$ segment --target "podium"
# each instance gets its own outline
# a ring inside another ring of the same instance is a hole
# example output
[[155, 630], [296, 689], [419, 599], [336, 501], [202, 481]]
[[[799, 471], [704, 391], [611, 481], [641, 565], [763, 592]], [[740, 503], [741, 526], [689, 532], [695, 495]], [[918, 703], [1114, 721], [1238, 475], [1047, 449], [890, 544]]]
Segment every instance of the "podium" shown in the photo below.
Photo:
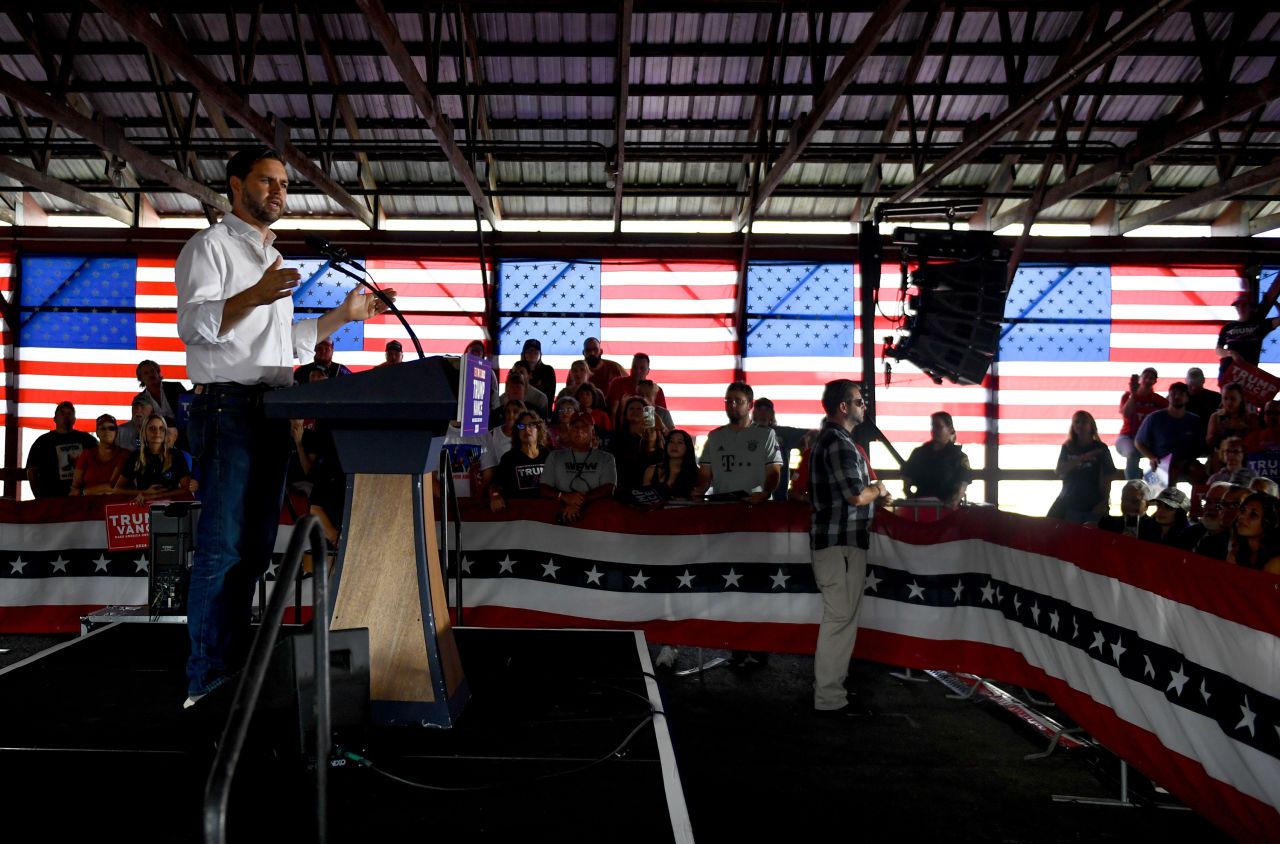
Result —
[[266, 415], [276, 418], [315, 418], [331, 429], [341, 466], [347, 474], [346, 515], [335, 575], [329, 622], [333, 630], [365, 627], [369, 630], [371, 719], [379, 725], [453, 726], [469, 694], [451, 627], [436, 531], [433, 498], [434, 475], [448, 423], [457, 413], [458, 370], [456, 363], [436, 356], [273, 392], [266, 397]]

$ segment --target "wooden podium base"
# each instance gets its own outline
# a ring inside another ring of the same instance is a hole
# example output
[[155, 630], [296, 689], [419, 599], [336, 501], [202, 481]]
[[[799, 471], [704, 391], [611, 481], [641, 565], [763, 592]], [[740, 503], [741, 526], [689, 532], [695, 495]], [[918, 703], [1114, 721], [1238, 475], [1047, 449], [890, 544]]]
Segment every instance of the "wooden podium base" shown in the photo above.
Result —
[[376, 725], [408, 724], [426, 726], [451, 727], [470, 696], [452, 632], [436, 534], [432, 492], [433, 474], [353, 474], [348, 477], [346, 522], [334, 582], [335, 601], [330, 621], [331, 629], [369, 628], [371, 716]]

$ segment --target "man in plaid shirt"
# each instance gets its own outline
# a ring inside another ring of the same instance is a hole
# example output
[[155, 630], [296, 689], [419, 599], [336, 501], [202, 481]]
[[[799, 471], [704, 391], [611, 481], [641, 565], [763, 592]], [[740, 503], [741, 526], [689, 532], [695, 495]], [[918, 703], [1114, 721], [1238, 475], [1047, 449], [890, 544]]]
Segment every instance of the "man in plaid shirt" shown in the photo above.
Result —
[[856, 383], [845, 378], [827, 383], [821, 399], [826, 416], [811, 455], [809, 484], [812, 515], [810, 535], [815, 579], [823, 597], [823, 611], [815, 653], [814, 707], [818, 715], [864, 716], [870, 714], [844, 686], [857, 633], [857, 617], [861, 601], [866, 570], [869, 529], [875, 501], [892, 499], [881, 482], [870, 480], [867, 462], [850, 435], [854, 427], [863, 420], [866, 404]]

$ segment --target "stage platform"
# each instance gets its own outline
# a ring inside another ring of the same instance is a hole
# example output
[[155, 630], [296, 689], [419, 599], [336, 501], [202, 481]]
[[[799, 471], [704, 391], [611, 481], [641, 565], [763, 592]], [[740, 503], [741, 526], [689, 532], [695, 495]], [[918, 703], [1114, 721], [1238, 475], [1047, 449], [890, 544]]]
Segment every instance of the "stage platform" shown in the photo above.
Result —
[[[685, 842], [693, 840], [681, 783], [643, 636], [631, 631], [456, 630], [473, 697], [456, 729], [410, 728], [340, 731], [343, 747], [378, 770], [355, 760], [331, 769], [329, 796], [331, 841], [392, 841], [409, 833], [483, 842], [516, 840]], [[200, 841], [201, 794], [226, 709], [214, 696], [184, 712], [186, 631], [181, 625], [113, 623], [0, 671], [0, 788], [10, 829], [40, 829], [42, 839]], [[271, 720], [257, 724], [241, 763], [229, 810], [231, 841], [263, 840], [269, 834], [310, 840], [313, 774], [291, 754], [286, 728]], [[431, 787], [421, 788], [395, 781], [386, 774]]]

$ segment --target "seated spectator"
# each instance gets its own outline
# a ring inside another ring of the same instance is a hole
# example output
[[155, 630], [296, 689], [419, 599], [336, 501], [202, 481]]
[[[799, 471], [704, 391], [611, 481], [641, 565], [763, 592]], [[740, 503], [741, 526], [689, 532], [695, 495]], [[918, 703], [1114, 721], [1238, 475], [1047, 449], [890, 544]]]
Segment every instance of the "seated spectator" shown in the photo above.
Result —
[[[1257, 428], [1257, 416], [1249, 409], [1242, 388], [1237, 384], [1229, 384], [1223, 389], [1220, 407], [1207, 420], [1206, 442], [1211, 450], [1209, 473], [1215, 473], [1222, 468], [1222, 460], [1219, 450], [1220, 445], [1228, 438], [1245, 438]], [[1243, 460], [1243, 449], [1240, 458]]]
[[125, 461], [129, 456], [129, 452], [116, 446], [115, 442], [118, 430], [116, 418], [108, 414], [103, 414], [96, 419], [96, 427], [98, 440], [96, 448], [83, 450], [76, 462], [73, 479], [70, 490], [70, 495], [102, 495], [111, 493]]
[[585, 361], [581, 360], [577, 360], [572, 363], [568, 372], [564, 388], [559, 392], [558, 396], [576, 397], [577, 390], [580, 385], [587, 382], [590, 372]]
[[1124, 422], [1116, 442], [1116, 450], [1126, 459], [1125, 474], [1126, 479], [1140, 479], [1143, 475], [1140, 465], [1142, 454], [1136, 447], [1135, 438], [1139, 429], [1147, 416], [1168, 406], [1168, 401], [1154, 390], [1159, 375], [1154, 368], [1148, 367], [1142, 371], [1141, 377], [1135, 374], [1130, 377], [1129, 390], [1122, 395], [1119, 408]]
[[[494, 472], [503, 455], [512, 447], [516, 421], [520, 415], [528, 409], [522, 402], [514, 399], [502, 404], [503, 420], [501, 425], [490, 430], [481, 458], [482, 486], [487, 487], [491, 484]], [[476, 490], [472, 495], [479, 494]]]
[[658, 459], [664, 449], [664, 441], [656, 426], [656, 417], [645, 413], [647, 404], [636, 395], [625, 400], [620, 426], [611, 439], [608, 450], [613, 455], [616, 465], [618, 490], [626, 498], [634, 490], [643, 485], [644, 470]]
[[[1244, 466], [1245, 450], [1243, 437], [1231, 436], [1221, 440], [1215, 456], [1217, 464], [1221, 468], [1207, 479], [1209, 484], [1220, 482], [1242, 483], [1247, 484], [1252, 482], [1253, 478], [1257, 477], [1256, 473]], [[1243, 478], [1240, 473], [1246, 473]]]
[[195, 464], [192, 454], [186, 449], [185, 444], [181, 445], [179, 444], [182, 438], [175, 420], [166, 417], [165, 420], [168, 427], [166, 438], [166, 447], [172, 449], [178, 450], [187, 461], [188, 465], [192, 467], [193, 477], [198, 480], [198, 468]]
[[1280, 497], [1280, 487], [1275, 480], [1262, 476], [1256, 476], [1250, 483], [1250, 489], [1273, 497]]
[[1100, 529], [1137, 538], [1148, 539], [1155, 528], [1146, 515], [1149, 504], [1149, 486], [1139, 478], [1127, 481], [1121, 491], [1120, 506], [1121, 516], [1103, 516], [1097, 523]]
[[[613, 379], [626, 374], [621, 365], [612, 360], [603, 358], [603, 346], [599, 339], [594, 337], [587, 337], [583, 345], [583, 359], [589, 369], [588, 381], [595, 385], [604, 395]], [[607, 405], [602, 402], [597, 406], [602, 410], [606, 409]]]
[[606, 433], [612, 431], [612, 422], [609, 416], [602, 409], [604, 402], [603, 396], [593, 384], [588, 382], [579, 386], [575, 397], [580, 407], [580, 412], [587, 413], [592, 419], [595, 426], [599, 432]]
[[546, 395], [530, 385], [528, 370], [518, 360], [508, 371], [505, 383], [507, 387], [499, 397], [498, 409], [504, 406], [511, 401], [517, 401], [522, 402], [525, 408], [537, 413], [545, 419], [550, 413], [550, 407]]
[[1249, 494], [1249, 490], [1224, 482], [1218, 482], [1211, 485], [1205, 497], [1200, 519], [1197, 523], [1189, 526], [1182, 536], [1181, 546], [1195, 553], [1221, 560], [1225, 559], [1228, 552], [1232, 529], [1239, 506]]
[[577, 400], [569, 396], [561, 396], [555, 402], [555, 413], [548, 429], [550, 448], [558, 448], [567, 446], [567, 424], [581, 409]]
[[612, 455], [594, 446], [595, 427], [591, 417], [584, 413], [580, 413], [569, 422], [569, 447], [555, 450], [548, 455], [541, 479], [541, 496], [560, 501], [559, 521], [571, 524], [580, 520], [585, 514], [589, 504], [612, 494], [617, 481], [616, 467]]
[[142, 390], [137, 397], [147, 400], [151, 405], [154, 414], [175, 421], [179, 432], [185, 432], [186, 424], [185, 412], [183, 408], [183, 396], [188, 392], [181, 382], [163, 380], [162, 372], [159, 364], [150, 359], [139, 362], [135, 372]]
[[557, 381], [555, 371], [552, 367], [543, 361], [540, 339], [530, 338], [525, 340], [521, 355], [521, 360], [530, 375], [530, 386], [542, 393], [548, 399], [556, 393], [556, 385]]
[[148, 398], [141, 395], [134, 397], [131, 406], [131, 420], [118, 428], [116, 445], [128, 451], [136, 451], [141, 448], [146, 421], [154, 414], [154, 406]]
[[1154, 500], [1155, 510], [1151, 518], [1156, 528], [1150, 535], [1139, 537], [1168, 546], [1179, 546], [1183, 532], [1187, 529], [1190, 503], [1188, 496], [1175, 487], [1171, 486], [1161, 491]]
[[914, 450], [902, 468], [903, 487], [908, 497], [919, 498], [936, 498], [952, 509], [958, 506], [972, 477], [967, 457], [956, 443], [956, 436], [952, 416], [946, 412], [936, 412], [931, 415], [931, 439]]
[[1261, 493], [1253, 492], [1245, 499], [1236, 516], [1231, 545], [1226, 561], [1248, 568], [1280, 574], [1280, 500]]
[[352, 374], [349, 368], [333, 360], [334, 346], [332, 340], [327, 338], [316, 343], [313, 362], [300, 366], [294, 371], [294, 384], [309, 384], [311, 380], [311, 373], [318, 370], [324, 372], [325, 376], [329, 378]]
[[781, 454], [774, 430], [751, 424], [750, 417], [755, 394], [750, 385], [736, 380], [727, 387], [724, 402], [728, 423], [710, 431], [699, 459], [699, 481], [693, 497], [698, 497], [710, 492], [718, 497], [739, 498], [753, 504], [769, 500], [780, 481], [782, 466]]
[[1081, 410], [1073, 414], [1068, 438], [1061, 448], [1055, 474], [1064, 481], [1062, 491], [1049, 510], [1048, 515], [1066, 521], [1083, 524], [1095, 522], [1105, 515], [1108, 507], [1111, 482], [1117, 473], [1109, 448], [1099, 437], [1096, 422], [1089, 412]]
[[1168, 393], [1168, 407], [1151, 413], [1145, 418], [1134, 439], [1136, 447], [1149, 462], [1149, 468], [1154, 473], [1165, 458], [1169, 458], [1169, 470], [1168, 485], [1174, 485], [1182, 481], [1189, 481], [1193, 484], [1204, 481], [1203, 468], [1196, 460], [1204, 436], [1202, 420], [1187, 411], [1188, 392], [1185, 384], [1178, 382], [1170, 386]]
[[143, 446], [127, 460], [117, 480], [113, 493], [134, 494], [136, 504], [167, 496], [175, 492], [196, 492], [197, 486], [191, 476], [190, 467], [181, 453], [166, 446], [168, 426], [163, 418], [153, 415], [146, 422]]
[[98, 443], [90, 434], [73, 429], [76, 421], [75, 405], [68, 400], [57, 404], [53, 417], [55, 430], [43, 434], [35, 440], [29, 451], [26, 472], [33, 494], [37, 498], [69, 496], [74, 478], [76, 464], [83, 451], [96, 449]]
[[489, 488], [490, 509], [495, 513], [505, 509], [508, 500], [539, 497], [542, 472], [549, 452], [546, 424], [538, 415], [529, 411], [523, 411], [517, 418], [515, 425], [516, 441], [499, 462]]
[[692, 497], [692, 493], [697, 483], [698, 471], [693, 438], [685, 431], [676, 428], [667, 437], [662, 459], [646, 468], [642, 483], [647, 487], [652, 487], [663, 499], [687, 499]]

